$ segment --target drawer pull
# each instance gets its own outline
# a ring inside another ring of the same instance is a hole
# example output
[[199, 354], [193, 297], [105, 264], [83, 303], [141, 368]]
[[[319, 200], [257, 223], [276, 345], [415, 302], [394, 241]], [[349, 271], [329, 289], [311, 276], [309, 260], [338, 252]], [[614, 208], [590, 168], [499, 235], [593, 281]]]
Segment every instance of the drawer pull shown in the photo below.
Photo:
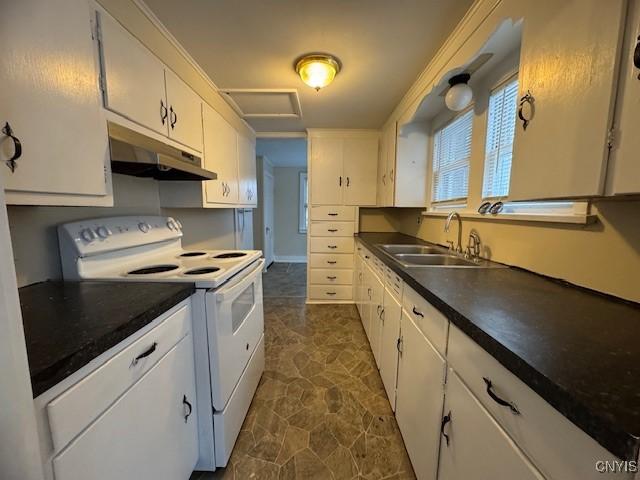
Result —
[[334, 261], [328, 260], [327, 263], [332, 265], [337, 263], [337, 261]]
[[336, 295], [336, 292], [326, 292], [326, 294], [332, 296]]
[[338, 232], [338, 229], [335, 229], [331, 228], [333, 229], [328, 229], [328, 233], [329, 232], [333, 233]]
[[334, 216], [332, 217], [338, 216], [338, 213], [328, 213], [328, 216]]
[[447, 447], [449, 447], [450, 440], [449, 435], [445, 432], [445, 428], [447, 424], [451, 422], [452, 419], [451, 410], [448, 414], [443, 417], [441, 425], [441, 434], [445, 439]]
[[336, 280], [337, 277], [335, 276], [327, 276], [326, 278], [329, 280]]
[[328, 245], [328, 248], [331, 249], [336, 249], [337, 247], [337, 245]]
[[193, 410], [192, 405], [188, 400], [186, 396], [185, 394], [182, 401], [185, 409], [185, 416], [184, 414], [185, 423], [187, 423], [189, 417], [192, 413]]
[[502, 399], [495, 394], [492, 389], [493, 387], [491, 380], [485, 377], [482, 377], [486, 385], [486, 390], [488, 395], [497, 403], [502, 406], [507, 407], [511, 410], [513, 414], [518, 415], [521, 413], [516, 406], [516, 405], [512, 403]]
[[415, 306], [414, 305], [412, 310], [415, 315], [419, 316], [424, 318], [424, 314], [417, 310]]
[[153, 353], [154, 353], [159, 343], [155, 342], [147, 349], [147, 350], [136, 357], [132, 362], [132, 366], [136, 366], [140, 360], [149, 356]]

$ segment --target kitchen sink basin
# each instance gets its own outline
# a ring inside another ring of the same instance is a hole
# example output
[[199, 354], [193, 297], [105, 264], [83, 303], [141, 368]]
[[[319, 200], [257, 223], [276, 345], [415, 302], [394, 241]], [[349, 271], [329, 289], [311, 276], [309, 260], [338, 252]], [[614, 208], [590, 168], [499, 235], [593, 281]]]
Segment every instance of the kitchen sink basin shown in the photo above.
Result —
[[409, 244], [405, 245], [401, 244], [386, 244], [384, 245], [379, 245], [380, 248], [387, 253], [393, 256], [399, 254], [438, 254], [442, 255], [446, 253], [446, 249], [437, 246], [415, 245]]
[[405, 267], [413, 267], [417, 266], [422, 267], [479, 267], [484, 266], [483, 264], [474, 262], [454, 255], [440, 254], [396, 254], [392, 256]]

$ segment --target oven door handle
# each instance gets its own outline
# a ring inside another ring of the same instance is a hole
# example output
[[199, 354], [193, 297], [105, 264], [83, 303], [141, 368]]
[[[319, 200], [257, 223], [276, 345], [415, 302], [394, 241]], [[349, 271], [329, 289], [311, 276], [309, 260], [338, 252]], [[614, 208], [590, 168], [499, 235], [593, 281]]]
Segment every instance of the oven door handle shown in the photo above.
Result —
[[261, 275], [265, 260], [261, 257], [246, 273], [242, 272], [238, 275], [243, 275], [238, 280], [232, 279], [231, 283], [227, 285], [215, 292], [215, 297], [217, 302], [220, 303], [236, 297], [246, 289], [250, 284], [254, 282], [258, 275]]

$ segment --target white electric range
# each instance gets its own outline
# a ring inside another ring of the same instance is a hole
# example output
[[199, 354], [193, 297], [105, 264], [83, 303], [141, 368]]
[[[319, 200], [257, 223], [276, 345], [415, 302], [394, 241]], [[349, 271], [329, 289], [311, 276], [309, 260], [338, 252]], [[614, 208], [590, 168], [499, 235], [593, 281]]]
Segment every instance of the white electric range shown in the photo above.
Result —
[[264, 324], [262, 286], [262, 273], [264, 262], [262, 252], [253, 250], [185, 250], [182, 246], [182, 224], [171, 217], [149, 216], [127, 216], [94, 219], [64, 224], [57, 227], [64, 279], [69, 280], [139, 281], [166, 282], [193, 282], [197, 288], [192, 300], [200, 454], [197, 470], [211, 470], [226, 465], [264, 369]]

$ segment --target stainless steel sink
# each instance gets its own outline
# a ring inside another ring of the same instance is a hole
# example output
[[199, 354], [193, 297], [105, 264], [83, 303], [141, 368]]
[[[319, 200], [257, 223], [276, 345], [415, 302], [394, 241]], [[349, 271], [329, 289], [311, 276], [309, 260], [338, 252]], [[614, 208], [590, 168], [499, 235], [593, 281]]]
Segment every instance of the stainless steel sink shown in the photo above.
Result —
[[479, 267], [484, 265], [453, 255], [441, 254], [397, 254], [393, 257], [405, 267], [412, 267], [416, 266], [425, 267]]
[[400, 244], [386, 244], [378, 246], [384, 251], [393, 256], [400, 254], [446, 254], [447, 250], [441, 247], [434, 246], [418, 245], [406, 244], [408, 245]]

